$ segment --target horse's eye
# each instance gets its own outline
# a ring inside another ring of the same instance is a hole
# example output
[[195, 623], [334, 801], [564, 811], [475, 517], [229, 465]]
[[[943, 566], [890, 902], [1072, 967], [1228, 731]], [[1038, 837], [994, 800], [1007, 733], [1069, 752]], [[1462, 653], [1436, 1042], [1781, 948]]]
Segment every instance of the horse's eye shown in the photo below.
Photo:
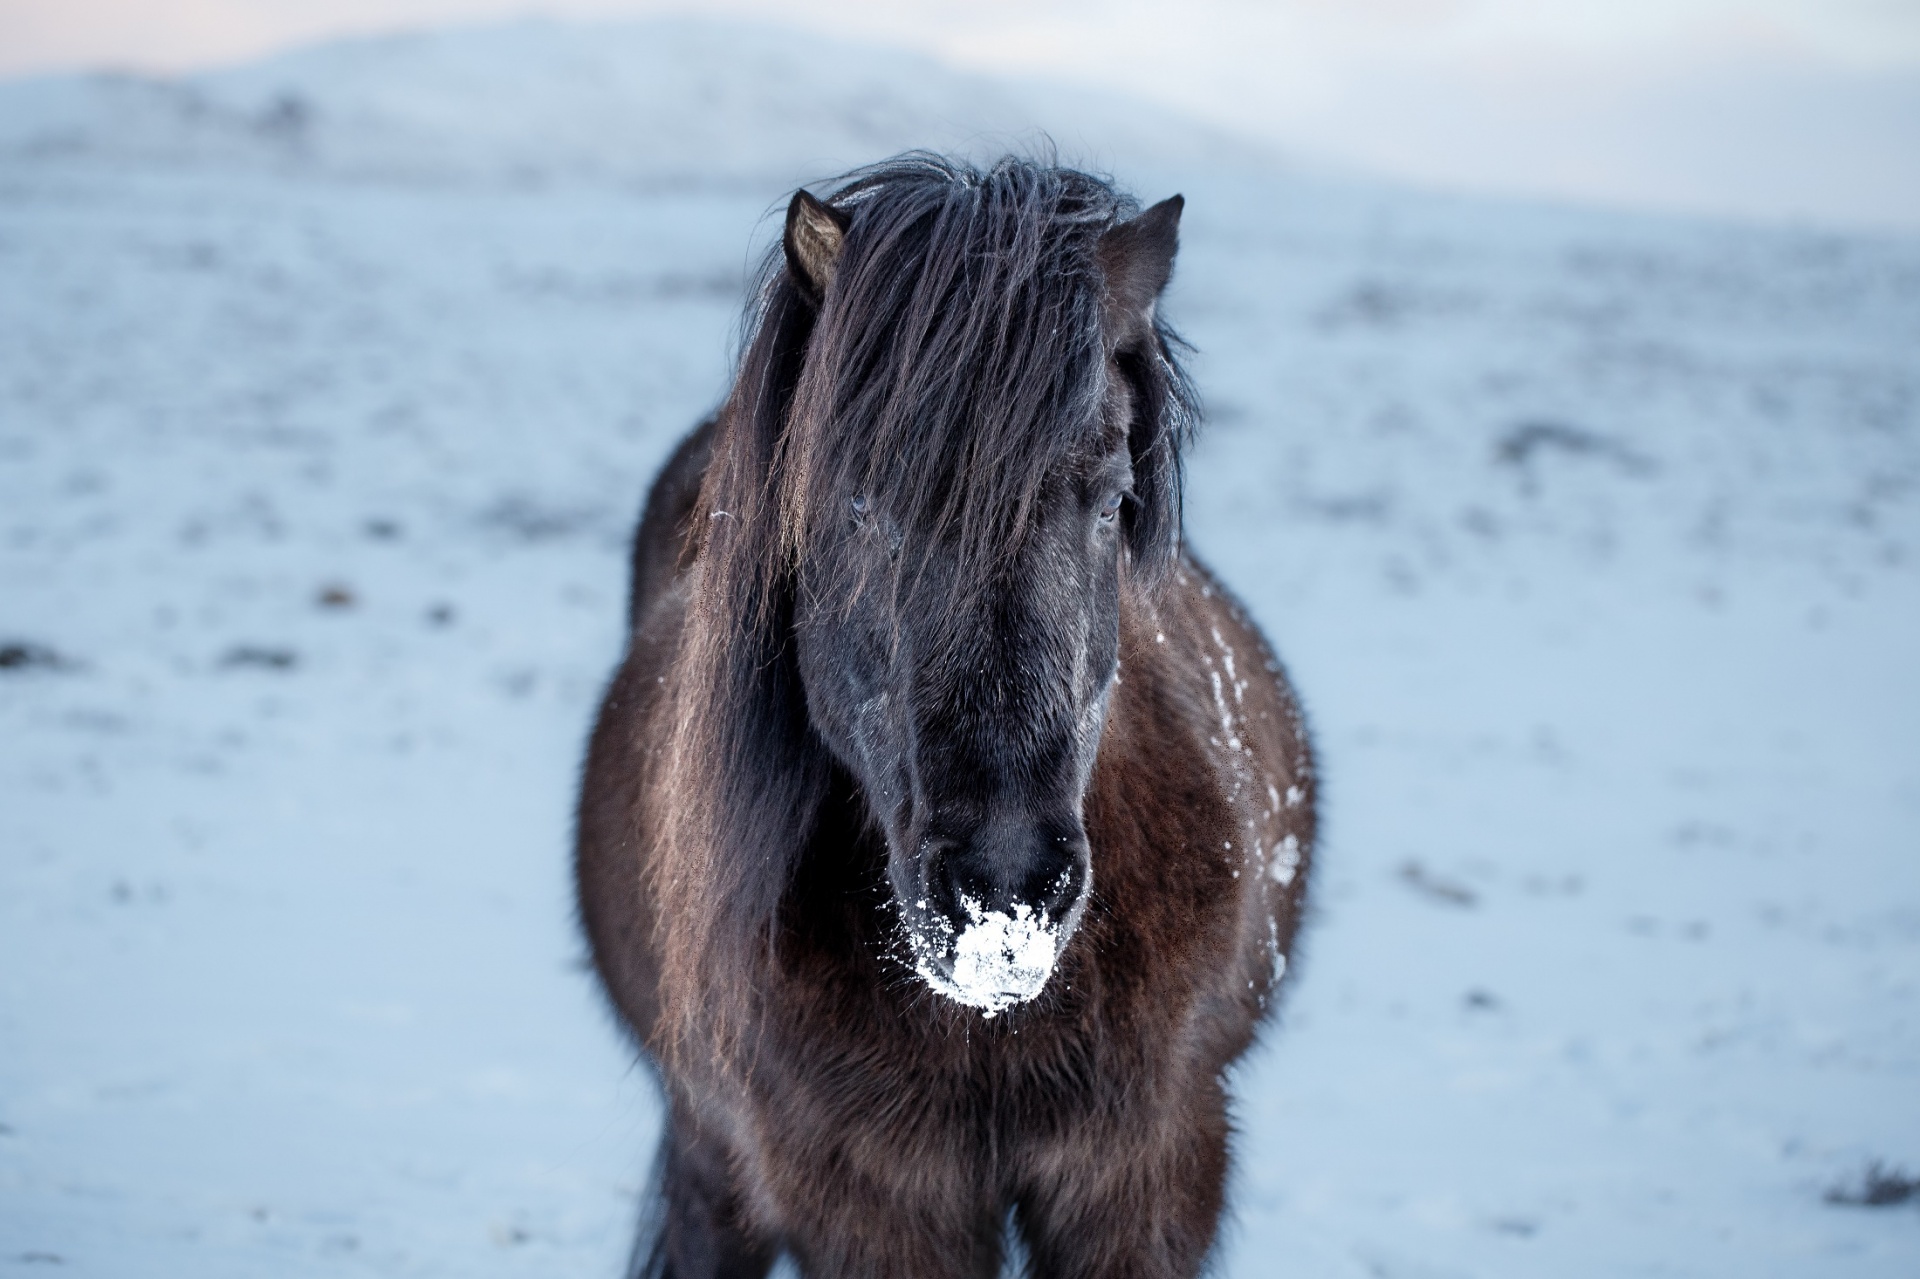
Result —
[[857, 518], [863, 517], [867, 514], [870, 504], [868, 497], [864, 495], [859, 495], [852, 498], [850, 504], [853, 515]]
[[1099, 509], [1099, 518], [1104, 522], [1111, 522], [1116, 516], [1124, 500], [1125, 494], [1119, 491], [1114, 491], [1104, 500]]

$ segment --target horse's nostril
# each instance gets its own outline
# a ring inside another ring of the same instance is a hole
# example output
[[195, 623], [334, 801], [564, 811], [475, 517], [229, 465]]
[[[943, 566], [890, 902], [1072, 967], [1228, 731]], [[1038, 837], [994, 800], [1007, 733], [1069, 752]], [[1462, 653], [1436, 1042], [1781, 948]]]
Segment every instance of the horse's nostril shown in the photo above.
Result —
[[952, 839], [930, 838], [922, 842], [922, 897], [918, 905], [932, 916], [953, 920], [964, 920], [963, 897], [965, 881], [961, 872], [961, 842]]
[[1036, 876], [1029, 899], [1049, 917], [1057, 919], [1067, 914], [1078, 901], [1085, 883], [1085, 859], [1081, 855], [1082, 848], [1077, 842], [1073, 847], [1061, 850], [1064, 863], [1051, 872], [1050, 876]]
[[1025, 896], [1019, 878], [1005, 873], [1009, 869], [976, 844], [956, 851], [944, 860], [942, 877], [946, 886], [947, 901], [952, 906], [949, 915], [957, 927], [964, 927], [973, 916], [983, 913], [1010, 913], [1016, 904], [1031, 906], [1032, 900]]
[[1059, 921], [1075, 907], [1087, 881], [1084, 837], [1053, 838], [1039, 831], [1001, 832], [984, 831], [964, 841], [941, 841], [926, 854], [927, 907], [945, 916], [960, 930], [977, 914], [1028, 912], [1039, 918]]

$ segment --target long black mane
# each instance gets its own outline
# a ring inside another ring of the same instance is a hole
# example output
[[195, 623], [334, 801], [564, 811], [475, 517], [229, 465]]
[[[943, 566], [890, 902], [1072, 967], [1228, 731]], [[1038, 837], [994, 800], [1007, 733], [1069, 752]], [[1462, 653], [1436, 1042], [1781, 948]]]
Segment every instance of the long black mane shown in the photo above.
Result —
[[1128, 381], [1134, 493], [1124, 516], [1132, 575], [1147, 582], [1176, 554], [1180, 526], [1181, 451], [1195, 421], [1192, 393], [1175, 357], [1175, 339], [1158, 323], [1116, 345], [1098, 247], [1102, 235], [1138, 208], [1101, 178], [1014, 158], [984, 170], [917, 153], [847, 175], [825, 202], [849, 219], [844, 249], [831, 285], [817, 304], [774, 250], [764, 266], [736, 382], [722, 413], [692, 535], [704, 542], [677, 661], [676, 713], [662, 763], [674, 802], [655, 858], [665, 1005], [678, 1040], [698, 1031], [708, 1051], [748, 1010], [732, 1005], [758, 984], [751, 979], [796, 858], [811, 831], [832, 765], [811, 732], [790, 642], [796, 566], [843, 523], [850, 498], [864, 497], [914, 539], [902, 563], [935, 541], [953, 549], [962, 585], [995, 572], [1018, 545], [1044, 478], [1105, 428], [1101, 409], [1114, 375]]

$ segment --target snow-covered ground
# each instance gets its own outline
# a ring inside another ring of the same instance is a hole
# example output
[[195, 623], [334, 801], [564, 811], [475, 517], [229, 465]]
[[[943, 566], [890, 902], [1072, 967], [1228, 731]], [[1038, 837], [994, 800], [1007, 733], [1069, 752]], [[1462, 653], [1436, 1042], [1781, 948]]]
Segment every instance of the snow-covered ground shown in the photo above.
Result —
[[[619, 647], [625, 534], [653, 465], [723, 389], [747, 264], [793, 180], [920, 141], [972, 145], [1022, 111], [1090, 150], [1147, 199], [1182, 189], [1190, 204], [1170, 311], [1192, 340], [1212, 421], [1191, 466], [1190, 533], [1274, 636], [1311, 704], [1326, 765], [1326, 830], [1316, 924], [1282, 1023], [1237, 1079], [1243, 1135], [1223, 1273], [1239, 1276], [1909, 1276], [1920, 1272], [1920, 1207], [1834, 1204], [1873, 1161], [1920, 1174], [1920, 242], [1455, 200], [1289, 170], [1186, 123], [1034, 86], [1000, 86], [787, 35], [686, 27], [509, 29], [335, 48], [186, 82], [63, 80], [0, 86], [0, 1270], [107, 1276], [615, 1274], [658, 1126], [655, 1096], [595, 1000], [571, 921], [566, 871], [570, 793], [594, 696]], [[845, 91], [811, 121], [793, 105]]]

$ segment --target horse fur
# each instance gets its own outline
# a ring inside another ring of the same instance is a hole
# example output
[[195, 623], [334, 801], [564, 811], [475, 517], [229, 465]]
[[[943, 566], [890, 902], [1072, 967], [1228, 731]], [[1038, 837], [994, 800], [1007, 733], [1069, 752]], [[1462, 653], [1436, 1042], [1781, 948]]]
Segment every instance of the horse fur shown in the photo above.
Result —
[[[655, 1210], [633, 1256], [636, 1275], [759, 1276], [784, 1252], [809, 1276], [993, 1276], [1011, 1220], [1036, 1276], [1192, 1276], [1204, 1265], [1224, 1203], [1230, 1121], [1222, 1072], [1249, 1047], [1286, 971], [1305, 902], [1314, 832], [1313, 763], [1299, 706], [1276, 659], [1247, 615], [1180, 543], [1181, 455], [1198, 415], [1158, 305], [1178, 244], [1179, 197], [1144, 212], [1101, 179], [1019, 159], [983, 170], [916, 154], [855, 173], [823, 201], [800, 192], [762, 276], [734, 386], [719, 412], [685, 439], [650, 491], [634, 544], [630, 643], [593, 730], [581, 796], [576, 863], [581, 917], [606, 994], [663, 1082], [669, 1109]], [[924, 949], [976, 894], [1046, 919], [1058, 951], [1044, 989], [996, 1016], [938, 993]]]

